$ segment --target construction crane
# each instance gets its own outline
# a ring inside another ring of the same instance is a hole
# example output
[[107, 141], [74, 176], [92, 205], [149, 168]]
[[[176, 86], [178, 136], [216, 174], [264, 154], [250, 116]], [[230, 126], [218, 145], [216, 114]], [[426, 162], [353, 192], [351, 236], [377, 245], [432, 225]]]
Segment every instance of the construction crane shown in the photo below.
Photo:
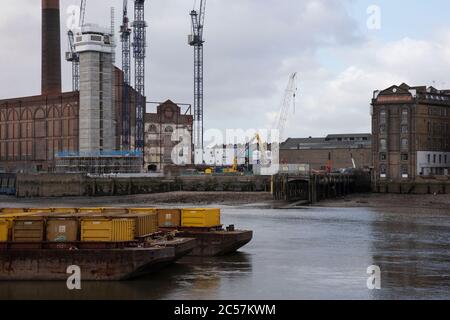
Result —
[[193, 9], [190, 14], [192, 23], [192, 28], [191, 33], [188, 38], [189, 45], [194, 47], [194, 146], [195, 150], [203, 150], [204, 144], [204, 125], [203, 120], [204, 116], [203, 109], [203, 76], [204, 72], [203, 53], [203, 43], [204, 45], [203, 35], [205, 16], [206, 0], [200, 0], [200, 6], [199, 11], [195, 10], [196, 2]]
[[279, 132], [280, 143], [284, 141], [284, 133], [291, 104], [291, 102], [295, 111], [295, 100], [297, 92], [297, 84], [296, 86], [297, 73], [295, 72], [289, 76], [289, 81], [283, 98], [281, 107], [280, 112], [278, 118], [277, 128]]
[[[66, 60], [72, 63], [72, 91], [79, 91], [80, 87], [80, 59], [79, 55], [76, 51], [74, 38], [74, 34], [73, 30], [68, 30], [68, 40], [69, 50], [66, 54]], [[85, 12], [86, 4], [86, 0], [81, 0], [80, 9], [80, 15], [78, 23], [78, 27], [81, 29], [84, 25]]]
[[147, 24], [145, 21], [145, 0], [135, 0], [134, 5], [135, 6], [133, 27], [134, 31], [133, 52], [135, 63], [135, 90], [137, 91], [136, 104], [136, 140], [135, 142], [137, 151], [144, 151], [144, 116], [146, 103], [145, 98], [145, 69], [146, 47], [146, 30]]
[[128, 8], [128, 0], [123, 0], [123, 22], [120, 28], [122, 49], [122, 68], [124, 79], [123, 78], [122, 97], [122, 150], [130, 150], [131, 148], [130, 140], [131, 136], [130, 127], [131, 127], [130, 118], [130, 103], [129, 90], [131, 83], [131, 54], [130, 56], [131, 48], [131, 43], [130, 39], [131, 33], [131, 28], [129, 27]]

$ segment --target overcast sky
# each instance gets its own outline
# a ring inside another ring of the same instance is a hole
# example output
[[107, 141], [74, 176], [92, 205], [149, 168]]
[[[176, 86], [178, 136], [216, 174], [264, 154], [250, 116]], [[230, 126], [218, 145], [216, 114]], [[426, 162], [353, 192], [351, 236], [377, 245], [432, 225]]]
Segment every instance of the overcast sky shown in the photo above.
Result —
[[[208, 0], [205, 33], [205, 128], [270, 128], [278, 111], [290, 73], [297, 71], [300, 76], [296, 110], [290, 112], [287, 135], [296, 137], [325, 135], [331, 133], [347, 133], [370, 132], [370, 99], [374, 90], [405, 82], [411, 85], [433, 85], [439, 88], [450, 87], [450, 22], [448, 15], [450, 2], [442, 0], [417, 1], [396, 0]], [[187, 35], [190, 29], [189, 13], [195, 0], [146, 0], [146, 19], [148, 23], [147, 95], [150, 102], [171, 99], [176, 102], [193, 103], [193, 49], [187, 45]], [[0, 34], [2, 46], [0, 50], [0, 98], [34, 95], [40, 93], [40, 57], [41, 35], [40, 0], [21, 0], [17, 1], [2, 1], [2, 18], [0, 22]], [[86, 21], [108, 26], [110, 22], [110, 6], [116, 6], [116, 27], [121, 24], [122, 0], [87, 0]], [[62, 52], [66, 51], [66, 8], [70, 5], [79, 5], [79, 0], [61, 0]], [[373, 16], [366, 11], [372, 5], [377, 5], [381, 10], [380, 29], [367, 28], [367, 20]], [[63, 60], [63, 87], [66, 92], [71, 90], [71, 66]], [[119, 53], [117, 65], [121, 65]]]

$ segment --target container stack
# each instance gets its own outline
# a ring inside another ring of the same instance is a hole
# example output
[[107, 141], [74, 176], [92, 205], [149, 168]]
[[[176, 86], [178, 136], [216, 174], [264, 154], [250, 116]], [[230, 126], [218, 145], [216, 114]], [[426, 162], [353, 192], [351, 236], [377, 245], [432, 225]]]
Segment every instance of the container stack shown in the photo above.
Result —
[[166, 209], [144, 208], [13, 208], [9, 209], [0, 209], [0, 242], [36, 243], [40, 242], [53, 243], [73, 243], [80, 242], [103, 243], [111, 242], [118, 243], [131, 242], [152, 236], [158, 233], [160, 229], [208, 229], [221, 227], [221, 218], [220, 209], [200, 209]]

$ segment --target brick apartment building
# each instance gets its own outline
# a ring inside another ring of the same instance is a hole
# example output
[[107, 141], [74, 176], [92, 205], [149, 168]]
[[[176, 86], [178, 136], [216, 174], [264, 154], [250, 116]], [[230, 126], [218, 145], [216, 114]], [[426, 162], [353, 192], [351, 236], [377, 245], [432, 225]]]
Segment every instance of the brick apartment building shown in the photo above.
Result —
[[372, 103], [372, 123], [374, 174], [375, 182], [407, 182], [423, 180], [430, 177], [448, 175], [450, 164], [449, 126], [450, 120], [450, 90], [438, 90], [432, 87], [421, 86], [417, 87], [411, 87], [405, 84], [398, 86], [393, 86], [384, 90], [374, 92]]

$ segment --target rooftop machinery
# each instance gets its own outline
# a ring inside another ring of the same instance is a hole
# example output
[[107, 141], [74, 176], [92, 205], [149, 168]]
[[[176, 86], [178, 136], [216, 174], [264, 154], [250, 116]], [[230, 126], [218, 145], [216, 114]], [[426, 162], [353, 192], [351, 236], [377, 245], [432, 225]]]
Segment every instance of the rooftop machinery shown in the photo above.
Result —
[[206, 0], [200, 0], [200, 6], [199, 11], [195, 11], [195, 3], [194, 8], [190, 14], [192, 22], [192, 32], [188, 39], [189, 45], [194, 47], [194, 146], [195, 150], [203, 150], [204, 144], [203, 101], [203, 43], [204, 45], [203, 35], [206, 4]]
[[131, 136], [131, 132], [130, 127], [131, 127], [130, 118], [130, 101], [129, 90], [131, 83], [131, 54], [130, 56], [131, 48], [131, 40], [130, 42], [131, 28], [129, 27], [128, 8], [128, 0], [123, 0], [123, 23], [120, 28], [122, 48], [122, 69], [124, 77], [123, 81], [122, 96], [122, 150], [130, 150], [131, 146], [130, 140]]
[[[74, 33], [72, 29], [68, 31], [68, 36], [69, 50], [66, 54], [66, 59], [68, 62], [72, 62], [72, 91], [79, 91], [80, 87], [80, 59], [79, 55], [76, 51], [75, 48]], [[81, 29], [84, 24], [85, 12], [86, 4], [86, 0], [81, 0], [80, 8], [78, 25], [77, 27]]]
[[142, 152], [144, 148], [144, 117], [146, 104], [145, 97], [145, 69], [146, 47], [146, 30], [147, 24], [145, 21], [145, 0], [135, 0], [135, 15], [133, 25], [134, 32], [133, 51], [135, 62], [135, 89], [138, 94], [136, 98], [136, 134], [135, 149]]

